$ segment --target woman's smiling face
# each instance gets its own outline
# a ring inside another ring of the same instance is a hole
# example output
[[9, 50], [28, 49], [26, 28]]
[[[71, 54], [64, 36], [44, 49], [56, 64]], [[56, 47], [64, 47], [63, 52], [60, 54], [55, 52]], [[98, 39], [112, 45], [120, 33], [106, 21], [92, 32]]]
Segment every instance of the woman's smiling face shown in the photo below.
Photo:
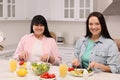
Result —
[[90, 16], [89, 23], [89, 29], [93, 37], [94, 36], [100, 36], [101, 32], [101, 25], [97, 17], [93, 16], [91, 18]]
[[34, 34], [38, 36], [41, 35], [43, 35], [44, 29], [44, 25], [40, 24], [38, 25], [33, 25]]

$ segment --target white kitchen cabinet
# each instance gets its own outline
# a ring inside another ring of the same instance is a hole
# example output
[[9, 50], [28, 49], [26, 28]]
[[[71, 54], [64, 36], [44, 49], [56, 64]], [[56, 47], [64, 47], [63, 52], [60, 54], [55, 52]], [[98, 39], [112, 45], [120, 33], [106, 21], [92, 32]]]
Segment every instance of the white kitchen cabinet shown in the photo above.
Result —
[[25, 20], [25, 13], [26, 9], [25, 11], [25, 5], [27, 5], [23, 2], [27, 0], [15, 0], [16, 7], [15, 8], [15, 16], [14, 20]]
[[0, 19], [2, 20], [7, 19], [11, 19], [15, 17], [15, 0], [0, 0]]
[[3, 6], [4, 8], [4, 4], [3, 0], [0, 0], [0, 19], [2, 19], [4, 13]]
[[[25, 0], [23, 1], [24, 5], [24, 9], [23, 7], [24, 11], [23, 10], [24, 14], [24, 19], [27, 20], [31, 20], [34, 16], [35, 14], [36, 16], [36, 11], [38, 4], [37, 5], [38, 1], [37, 3], [38, 0]], [[21, 4], [21, 6], [22, 6], [22, 5]]]
[[50, 0], [24, 0], [24, 8], [25, 16], [25, 20], [30, 20], [36, 15], [42, 15], [47, 19], [49, 19], [50, 15]]
[[76, 21], [85, 21], [88, 16], [93, 10], [93, 0], [64, 0], [64, 17], [66, 20], [70, 20], [73, 21], [71, 20]]
[[36, 7], [36, 15], [42, 15], [48, 20], [50, 20], [50, 2], [52, 2], [52, 0], [37, 0], [37, 1], [36, 5], [37, 3]]
[[91, 12], [93, 11], [93, 0], [37, 0], [36, 7], [36, 14], [40, 14], [44, 16], [46, 16], [44, 17], [48, 20], [59, 21], [85, 21], [88, 16], [90, 13]]
[[23, 13], [24, 10], [24, 6], [21, 5], [24, 5], [23, 1], [25, 0], [0, 0], [0, 20], [19, 20], [23, 18], [24, 16], [24, 11]]
[[36, 15], [43, 15], [47, 20], [60, 21], [84, 21], [88, 15], [89, 13], [93, 11], [93, 0], [0, 0], [0, 20], [30, 20]]
[[62, 48], [64, 47], [59, 47], [59, 50], [62, 57], [62, 61], [63, 63], [67, 63], [71, 62], [74, 58], [74, 49], [69, 47], [66, 47]]
[[36, 6], [37, 0], [0, 0], [0, 20], [31, 20], [36, 13], [37, 5]]
[[63, 20], [68, 21], [85, 21], [88, 16], [90, 13], [91, 12], [93, 11], [93, 0], [54, 0], [52, 1], [51, 2], [51, 20], [61, 20], [65, 21]]
[[59, 20], [64, 20], [64, 0], [52, 0], [50, 3], [50, 12], [51, 10], [50, 14], [51, 12], [50, 19], [51, 20], [56, 20], [54, 21]]

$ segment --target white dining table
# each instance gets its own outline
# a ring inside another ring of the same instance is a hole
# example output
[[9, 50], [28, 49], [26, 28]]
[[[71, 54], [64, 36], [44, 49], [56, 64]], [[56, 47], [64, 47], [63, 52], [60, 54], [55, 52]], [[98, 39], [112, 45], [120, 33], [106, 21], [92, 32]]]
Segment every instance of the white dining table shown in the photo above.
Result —
[[[17, 76], [17, 74], [15, 72], [13, 73], [9, 71], [9, 61], [7, 60], [0, 60], [0, 80], [40, 80], [40, 77], [35, 75], [30, 71], [28, 71], [28, 73], [25, 77], [21, 77]], [[87, 80], [120, 80], [120, 74], [116, 74], [103, 72], [98, 72], [100, 73], [93, 73], [93, 75], [89, 76]], [[54, 80], [85, 80], [85, 78], [83, 77], [77, 77], [67, 74], [67, 75], [64, 79], [60, 77], [59, 72], [59, 66], [50, 66], [50, 70], [49, 71], [50, 73], [54, 73], [56, 75], [56, 79]]]

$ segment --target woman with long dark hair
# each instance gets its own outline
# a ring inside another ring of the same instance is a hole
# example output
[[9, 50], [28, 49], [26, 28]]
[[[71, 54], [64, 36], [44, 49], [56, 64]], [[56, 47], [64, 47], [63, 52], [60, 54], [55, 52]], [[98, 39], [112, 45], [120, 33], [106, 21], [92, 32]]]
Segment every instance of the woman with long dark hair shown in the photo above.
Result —
[[106, 23], [103, 15], [99, 12], [92, 12], [88, 17], [86, 23], [86, 33], [85, 37], [82, 38], [77, 41], [75, 48], [75, 57], [77, 58], [72, 61], [73, 65], [73, 66], [77, 66], [78, 68], [78, 66], [82, 68], [91, 69], [96, 71], [100, 71], [116, 73], [120, 73], [120, 55], [118, 53], [118, 49], [116, 44], [111, 37], [108, 31]]
[[22, 38], [19, 43], [15, 53], [15, 58], [19, 60], [32, 61], [40, 61], [49, 62], [55, 65], [57, 65], [61, 62], [61, 58], [59, 53], [57, 45], [55, 41], [50, 34], [47, 23], [46, 19], [41, 15], [37, 15], [35, 16], [34, 16], [31, 22], [30, 34], [28, 34], [22, 37]]

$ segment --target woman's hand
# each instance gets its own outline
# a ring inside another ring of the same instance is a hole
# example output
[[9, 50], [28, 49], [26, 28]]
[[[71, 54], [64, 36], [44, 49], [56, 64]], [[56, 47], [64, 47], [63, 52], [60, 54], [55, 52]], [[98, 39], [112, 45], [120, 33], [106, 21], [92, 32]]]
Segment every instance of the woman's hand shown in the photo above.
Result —
[[19, 56], [19, 60], [22, 60], [27, 61], [28, 57], [28, 52], [26, 51], [22, 51], [24, 52], [21, 52]]
[[44, 62], [48, 62], [49, 58], [49, 54], [45, 54], [41, 56], [40, 60]]
[[77, 67], [78, 65], [79, 67], [80, 63], [78, 59], [74, 59], [72, 62], [72, 65]]
[[100, 65], [99, 63], [95, 62], [91, 62], [88, 67], [89, 69], [92, 68], [97, 68], [98, 69]]
[[102, 64], [95, 62], [91, 62], [88, 67], [88, 69], [90, 69], [95, 68], [93, 69], [97, 68], [95, 69], [101, 69], [103, 71], [107, 72], [111, 72], [110, 67], [108, 66], [106, 66]]
[[52, 54], [51, 56], [48, 54], [43, 54], [45, 55], [41, 56], [40, 60], [44, 62], [51, 62], [49, 63], [54, 64], [55, 60], [54, 56]]

